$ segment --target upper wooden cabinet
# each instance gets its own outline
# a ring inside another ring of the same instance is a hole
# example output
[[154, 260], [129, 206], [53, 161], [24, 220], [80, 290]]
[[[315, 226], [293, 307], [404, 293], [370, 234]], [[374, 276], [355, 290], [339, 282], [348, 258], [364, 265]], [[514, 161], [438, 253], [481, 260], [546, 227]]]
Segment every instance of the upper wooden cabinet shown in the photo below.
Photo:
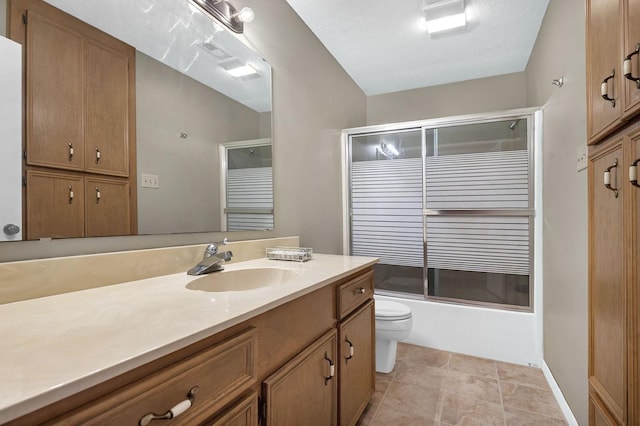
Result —
[[[640, 29], [637, 23], [640, 19], [640, 0], [587, 0], [587, 38], [587, 120], [588, 126], [587, 131], [589, 144], [596, 143], [621, 126], [640, 111], [640, 90], [635, 82], [625, 77], [625, 60], [630, 53], [634, 52], [640, 40]], [[639, 54], [630, 57], [627, 67], [632, 69], [631, 77], [638, 77], [640, 66]]]
[[133, 60], [130, 56], [128, 50], [118, 51], [91, 40], [87, 40], [85, 45], [86, 71], [85, 144], [85, 170], [90, 172], [122, 176], [127, 176], [129, 172], [128, 143], [129, 99], [129, 65]]
[[[600, 138], [604, 134], [618, 125], [622, 109], [621, 84], [622, 80], [621, 65], [621, 50], [619, 42], [619, 28], [622, 4], [622, 0], [588, 0], [587, 6], [587, 89], [588, 137], [590, 141]], [[604, 92], [612, 100], [607, 100], [602, 97]]]
[[129, 175], [129, 151], [134, 140], [135, 70], [135, 49], [54, 8], [36, 0], [14, 0], [11, 4], [11, 37], [24, 45], [25, 54], [26, 84], [26, 165], [52, 167], [125, 177]]
[[[128, 45], [40, 0], [8, 0], [9, 37], [23, 46], [24, 62], [25, 157], [23, 167], [25, 175], [34, 172], [50, 173], [51, 182], [63, 182], [57, 176], [61, 169], [75, 173], [73, 177], [86, 185], [87, 204], [77, 202], [73, 217], [77, 223], [73, 226], [69, 215], [54, 221], [49, 219], [52, 211], [46, 207], [66, 202], [52, 183], [31, 187], [45, 181], [44, 177], [38, 180], [28, 179], [25, 192], [26, 204], [23, 227], [27, 230], [27, 238], [131, 235], [137, 233], [137, 213], [135, 147], [135, 49]], [[71, 206], [57, 206], [66, 211]], [[76, 194], [84, 196], [84, 188]], [[95, 197], [99, 192], [101, 199]]]
[[[631, 78], [625, 78], [624, 82], [625, 96], [625, 103], [624, 118], [640, 112], [640, 4], [640, 0], [624, 0], [624, 22], [628, 24], [623, 26], [624, 32], [624, 47], [623, 54], [625, 59], [629, 58], [627, 65], [627, 70], [631, 69]], [[639, 79], [637, 82], [632, 79]], [[625, 71], [623, 66], [623, 75]]]
[[26, 16], [29, 23], [27, 27], [25, 51], [26, 63], [26, 117], [27, 121], [26, 138], [27, 164], [76, 170], [84, 170], [83, 91], [83, 37], [78, 33], [28, 10]]

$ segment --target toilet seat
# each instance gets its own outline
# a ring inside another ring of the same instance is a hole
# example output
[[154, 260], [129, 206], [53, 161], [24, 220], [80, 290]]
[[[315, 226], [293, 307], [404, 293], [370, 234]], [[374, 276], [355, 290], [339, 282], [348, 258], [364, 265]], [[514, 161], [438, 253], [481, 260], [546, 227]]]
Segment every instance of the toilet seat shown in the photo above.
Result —
[[400, 303], [388, 301], [376, 301], [375, 306], [375, 321], [392, 321], [405, 320], [411, 318], [412, 315], [411, 310], [408, 306]]

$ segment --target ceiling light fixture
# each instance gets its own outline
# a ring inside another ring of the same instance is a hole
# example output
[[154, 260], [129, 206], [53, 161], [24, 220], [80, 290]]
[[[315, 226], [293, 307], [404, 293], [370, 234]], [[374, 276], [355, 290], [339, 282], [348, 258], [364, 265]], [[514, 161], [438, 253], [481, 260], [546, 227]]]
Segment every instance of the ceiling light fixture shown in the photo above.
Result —
[[465, 30], [466, 26], [466, 22], [465, 5], [464, 0], [425, 0], [424, 12], [427, 29], [430, 37], [433, 38], [448, 34], [457, 33]]
[[240, 66], [233, 68], [227, 69], [226, 71], [231, 75], [234, 77], [241, 77], [251, 75], [257, 73], [257, 71], [255, 68], [248, 64]]
[[252, 21], [254, 17], [254, 13], [251, 8], [245, 7], [238, 11], [226, 0], [187, 0], [196, 5], [201, 10], [223, 24], [232, 31], [239, 34], [243, 33], [243, 23]]

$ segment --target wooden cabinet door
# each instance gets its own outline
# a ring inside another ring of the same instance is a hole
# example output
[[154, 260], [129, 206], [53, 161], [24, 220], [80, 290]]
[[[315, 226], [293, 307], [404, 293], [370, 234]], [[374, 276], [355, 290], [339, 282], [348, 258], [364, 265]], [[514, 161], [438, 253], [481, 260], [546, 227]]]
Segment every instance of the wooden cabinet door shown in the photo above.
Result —
[[[630, 318], [631, 336], [630, 343], [632, 347], [630, 353], [633, 358], [630, 363], [630, 370], [628, 375], [631, 379], [629, 401], [630, 420], [629, 424], [640, 424], [640, 258], [640, 186], [629, 184], [628, 194], [630, 210], [630, 230], [627, 234], [629, 239], [626, 245], [629, 251], [626, 258], [630, 259], [629, 280], [631, 287], [629, 298], [632, 304]], [[630, 146], [630, 159], [626, 165], [630, 165], [638, 161], [637, 170], [640, 169], [640, 129], [631, 135]], [[635, 184], [640, 185], [639, 180]]]
[[27, 180], [26, 192], [27, 230], [27, 239], [31, 240], [48, 237], [59, 238], [80, 237], [84, 236], [84, 199], [83, 178], [79, 176], [29, 170], [26, 174]]
[[601, 401], [599, 401], [597, 396], [590, 392], [589, 397], [589, 424], [593, 426], [618, 426], [618, 423], [611, 416], [603, 405]]
[[[623, 214], [625, 191], [624, 181], [627, 177], [626, 166], [623, 161], [622, 140], [616, 139], [591, 156], [589, 168], [589, 362], [589, 382], [591, 391], [596, 393], [609, 412], [622, 424], [627, 419], [627, 290], [625, 272], [624, 249]], [[617, 188], [618, 194], [604, 186], [603, 177], [605, 170], [613, 166], [617, 159], [618, 166], [610, 169], [611, 188]]]
[[26, 69], [27, 105], [26, 116], [27, 164], [77, 170], [82, 170], [84, 166], [83, 107], [84, 83], [83, 43], [82, 36], [72, 30], [34, 12], [27, 10], [27, 23], [25, 53], [26, 57]]
[[[640, 0], [625, 0], [624, 17], [624, 45], [623, 54], [625, 58], [640, 46]], [[630, 115], [639, 112], [640, 108], [640, 83], [624, 78], [625, 100], [625, 114]], [[640, 78], [640, 54], [635, 54], [630, 61], [632, 72], [632, 77], [636, 78]]]
[[338, 326], [339, 334], [339, 402], [340, 426], [355, 425], [371, 398], [375, 389], [375, 325], [374, 302], [371, 300]]
[[263, 394], [266, 406], [265, 426], [289, 426], [293, 425], [318, 426], [328, 426], [337, 424], [337, 379], [334, 374], [337, 348], [336, 330], [332, 329], [269, 377], [263, 383]]
[[86, 146], [85, 169], [90, 172], [121, 176], [129, 176], [129, 138], [129, 57], [90, 39], [86, 39], [85, 47], [86, 57], [86, 121], [85, 134]]
[[127, 180], [122, 180], [91, 177], [86, 177], [85, 182], [86, 216], [86, 236], [90, 237], [107, 236], [130, 235], [131, 223], [130, 217], [129, 190], [129, 184]]

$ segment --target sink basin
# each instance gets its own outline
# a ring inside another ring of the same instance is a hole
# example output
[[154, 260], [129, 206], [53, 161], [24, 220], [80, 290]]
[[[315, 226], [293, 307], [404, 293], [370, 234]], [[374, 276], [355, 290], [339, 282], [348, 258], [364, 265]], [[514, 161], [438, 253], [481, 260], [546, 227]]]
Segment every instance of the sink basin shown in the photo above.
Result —
[[209, 274], [196, 279], [187, 284], [186, 289], [214, 292], [241, 291], [252, 290], [282, 284], [292, 279], [299, 274], [291, 270], [278, 268], [252, 268], [246, 269], [226, 270]]

